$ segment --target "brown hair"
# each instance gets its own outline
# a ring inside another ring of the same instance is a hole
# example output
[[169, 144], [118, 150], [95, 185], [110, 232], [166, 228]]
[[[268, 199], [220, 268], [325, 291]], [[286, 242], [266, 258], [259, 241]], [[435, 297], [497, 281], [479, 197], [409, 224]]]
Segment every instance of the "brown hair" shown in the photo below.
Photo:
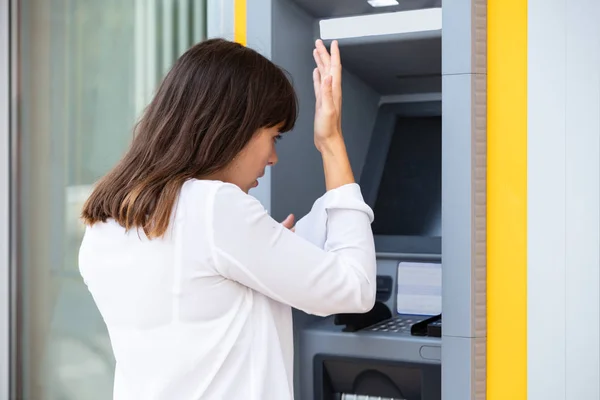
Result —
[[121, 161], [99, 181], [83, 208], [82, 219], [89, 225], [112, 218], [127, 229], [141, 227], [149, 238], [163, 236], [169, 224], [172, 210], [182, 185], [188, 179], [206, 177], [225, 168], [245, 146], [260, 128], [269, 128], [281, 125], [280, 132], [292, 130], [297, 117], [297, 99], [294, 89], [283, 70], [255, 51], [239, 44], [221, 39], [210, 39], [195, 45], [182, 55], [167, 74], [134, 130], [135, 136], [130, 148]]

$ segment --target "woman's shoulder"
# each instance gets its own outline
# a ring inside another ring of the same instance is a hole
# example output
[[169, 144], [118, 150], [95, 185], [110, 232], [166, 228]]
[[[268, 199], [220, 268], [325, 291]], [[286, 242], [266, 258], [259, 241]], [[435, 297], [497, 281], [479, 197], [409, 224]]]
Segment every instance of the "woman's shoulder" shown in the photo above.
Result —
[[252, 220], [267, 213], [262, 203], [252, 195], [248, 194], [234, 184], [216, 180], [199, 180], [195, 179], [187, 181], [182, 188], [176, 215], [184, 219], [188, 225], [192, 221], [199, 221], [203, 227], [208, 221], [211, 226], [227, 227], [245, 220]]
[[192, 178], [186, 181], [181, 190], [181, 197], [190, 196], [213, 197], [218, 194], [225, 193], [231, 194], [246, 195], [239, 187], [231, 183], [218, 180], [205, 180]]
[[184, 204], [193, 205], [197, 205], [200, 201], [211, 208], [220, 205], [240, 206], [243, 203], [257, 201], [254, 197], [246, 193], [234, 184], [218, 180], [211, 180], [191, 179], [185, 182], [181, 190], [181, 199]]

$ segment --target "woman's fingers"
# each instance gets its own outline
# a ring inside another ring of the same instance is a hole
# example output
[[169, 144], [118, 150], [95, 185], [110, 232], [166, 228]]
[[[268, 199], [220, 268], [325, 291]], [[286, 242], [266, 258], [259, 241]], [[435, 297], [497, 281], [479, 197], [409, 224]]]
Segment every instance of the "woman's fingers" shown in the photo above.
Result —
[[316, 47], [313, 51], [313, 56], [315, 60], [317, 67], [313, 72], [313, 81], [316, 99], [316, 105], [317, 109], [321, 108], [325, 111], [329, 112], [340, 111], [342, 106], [342, 70], [340, 54], [338, 42], [335, 39], [331, 44], [331, 56], [321, 40], [316, 40]]
[[320, 59], [323, 65], [325, 74], [321, 72], [322, 77], [326, 76], [325, 75], [330, 73], [330, 58], [329, 54], [322, 41], [322, 40], [318, 39], [316, 42], [316, 48], [320, 57]]
[[316, 41], [316, 47], [313, 51], [313, 56], [317, 65], [318, 71], [320, 76], [321, 82], [328, 76], [332, 76], [331, 89], [332, 91], [331, 96], [337, 108], [341, 108], [342, 87], [342, 72], [341, 61], [338, 42], [334, 40], [331, 44], [331, 56], [328, 52], [327, 49], [320, 39]]
[[321, 77], [323, 77], [329, 73], [325, 69], [325, 67], [322, 61], [319, 53], [316, 47], [313, 51], [313, 56]]
[[333, 40], [331, 44], [331, 49], [330, 66], [333, 73], [335, 67], [335, 70], [337, 73], [340, 69], [341, 67], [341, 61], [340, 57], [339, 46], [337, 40]]
[[287, 218], [282, 222], [282, 225], [286, 228], [291, 230], [295, 230], [294, 229], [295, 216], [293, 214], [289, 214]]
[[339, 49], [338, 42], [334, 40], [331, 45], [331, 55], [330, 72], [333, 78], [332, 85], [332, 89], [334, 100], [339, 107], [341, 102], [342, 92], [341, 86], [342, 76], [342, 71], [340, 55]]
[[313, 82], [316, 101], [316, 106], [318, 109], [321, 105], [321, 78], [318, 67], [313, 70]]

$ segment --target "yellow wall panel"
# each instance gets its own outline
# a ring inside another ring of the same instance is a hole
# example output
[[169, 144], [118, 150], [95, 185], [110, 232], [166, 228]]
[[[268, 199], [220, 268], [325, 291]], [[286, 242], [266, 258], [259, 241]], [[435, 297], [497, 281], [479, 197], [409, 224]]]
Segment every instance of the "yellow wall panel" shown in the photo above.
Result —
[[526, 291], [527, 283], [527, 0], [488, 0], [488, 115], [487, 226], [487, 319], [488, 323], [487, 354], [487, 400], [519, 400], [527, 398], [527, 295]]
[[234, 0], [234, 41], [239, 43], [245, 46], [247, 43], [247, 39], [246, 4], [246, 0]]

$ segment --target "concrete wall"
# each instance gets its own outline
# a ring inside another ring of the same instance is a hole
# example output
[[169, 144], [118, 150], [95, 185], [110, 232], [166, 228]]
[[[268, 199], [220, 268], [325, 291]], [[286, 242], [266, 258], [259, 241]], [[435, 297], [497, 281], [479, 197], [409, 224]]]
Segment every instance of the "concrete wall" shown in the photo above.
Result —
[[600, 208], [600, 23], [600, 3], [596, 0], [529, 0], [528, 7], [528, 331], [528, 398], [532, 400], [543, 399], [600, 399], [600, 313], [599, 284]]

